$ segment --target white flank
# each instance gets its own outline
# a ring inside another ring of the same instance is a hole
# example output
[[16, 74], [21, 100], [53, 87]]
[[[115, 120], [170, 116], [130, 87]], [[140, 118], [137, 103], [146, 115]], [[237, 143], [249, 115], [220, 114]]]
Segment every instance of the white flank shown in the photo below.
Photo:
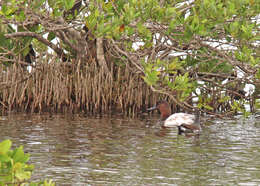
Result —
[[174, 127], [179, 126], [183, 124], [187, 124], [190, 125], [194, 123], [195, 119], [195, 115], [183, 113], [176, 113], [174, 114], [173, 114], [167, 118], [164, 122], [164, 126], [167, 127]]

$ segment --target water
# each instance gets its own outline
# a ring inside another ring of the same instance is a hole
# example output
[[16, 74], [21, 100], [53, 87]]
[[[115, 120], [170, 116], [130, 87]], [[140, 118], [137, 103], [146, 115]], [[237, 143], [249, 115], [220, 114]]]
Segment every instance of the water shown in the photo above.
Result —
[[0, 141], [10, 138], [15, 146], [23, 145], [25, 151], [31, 154], [30, 162], [36, 166], [33, 175], [33, 181], [46, 178], [52, 179], [59, 185], [199, 185], [243, 185], [247, 186], [260, 185], [260, 119], [242, 119], [226, 121], [205, 121], [202, 135], [198, 138], [193, 137], [177, 136], [177, 129], [161, 129], [156, 123], [158, 116], [133, 119], [118, 117], [83, 117], [75, 115], [20, 115], [0, 116]]

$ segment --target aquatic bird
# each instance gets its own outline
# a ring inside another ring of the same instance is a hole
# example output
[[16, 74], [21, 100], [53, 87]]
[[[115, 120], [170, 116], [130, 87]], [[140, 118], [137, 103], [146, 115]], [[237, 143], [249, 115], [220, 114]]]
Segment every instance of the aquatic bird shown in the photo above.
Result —
[[187, 133], [193, 133], [197, 134], [201, 131], [200, 120], [200, 116], [199, 110], [196, 111], [196, 115], [189, 114], [185, 113], [175, 113], [171, 115], [171, 110], [170, 106], [167, 101], [159, 101], [156, 105], [148, 109], [147, 110], [147, 111], [151, 111], [157, 109], [159, 110], [161, 115], [161, 119], [163, 122], [162, 126], [165, 127], [178, 127], [178, 134]]

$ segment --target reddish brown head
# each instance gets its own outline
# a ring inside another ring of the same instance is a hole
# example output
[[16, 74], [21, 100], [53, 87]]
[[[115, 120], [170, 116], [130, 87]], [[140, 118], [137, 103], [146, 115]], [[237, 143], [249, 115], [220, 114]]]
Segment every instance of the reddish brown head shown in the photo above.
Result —
[[147, 110], [149, 111], [157, 109], [160, 111], [161, 115], [161, 119], [164, 120], [168, 118], [171, 114], [171, 109], [167, 101], [159, 101], [155, 106], [148, 109]]

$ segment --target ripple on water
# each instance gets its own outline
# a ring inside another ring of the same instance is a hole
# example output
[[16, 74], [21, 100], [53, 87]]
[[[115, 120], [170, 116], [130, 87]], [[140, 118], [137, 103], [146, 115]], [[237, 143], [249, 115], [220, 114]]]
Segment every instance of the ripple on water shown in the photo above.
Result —
[[59, 185], [83, 185], [87, 184], [94, 185], [260, 185], [260, 161], [260, 118], [248, 121], [239, 119], [231, 121], [223, 120], [211, 121], [211, 125], [205, 124], [203, 132], [199, 138], [187, 138], [183, 136], [177, 136], [177, 129], [162, 129], [156, 125], [157, 119], [150, 118], [146, 120], [110, 117], [78, 117], [66, 115], [13, 115], [0, 118], [1, 140], [8, 138], [12, 139], [15, 146], [24, 145], [25, 151], [31, 154], [31, 161], [36, 167], [32, 179], [47, 178], [53, 179]]

